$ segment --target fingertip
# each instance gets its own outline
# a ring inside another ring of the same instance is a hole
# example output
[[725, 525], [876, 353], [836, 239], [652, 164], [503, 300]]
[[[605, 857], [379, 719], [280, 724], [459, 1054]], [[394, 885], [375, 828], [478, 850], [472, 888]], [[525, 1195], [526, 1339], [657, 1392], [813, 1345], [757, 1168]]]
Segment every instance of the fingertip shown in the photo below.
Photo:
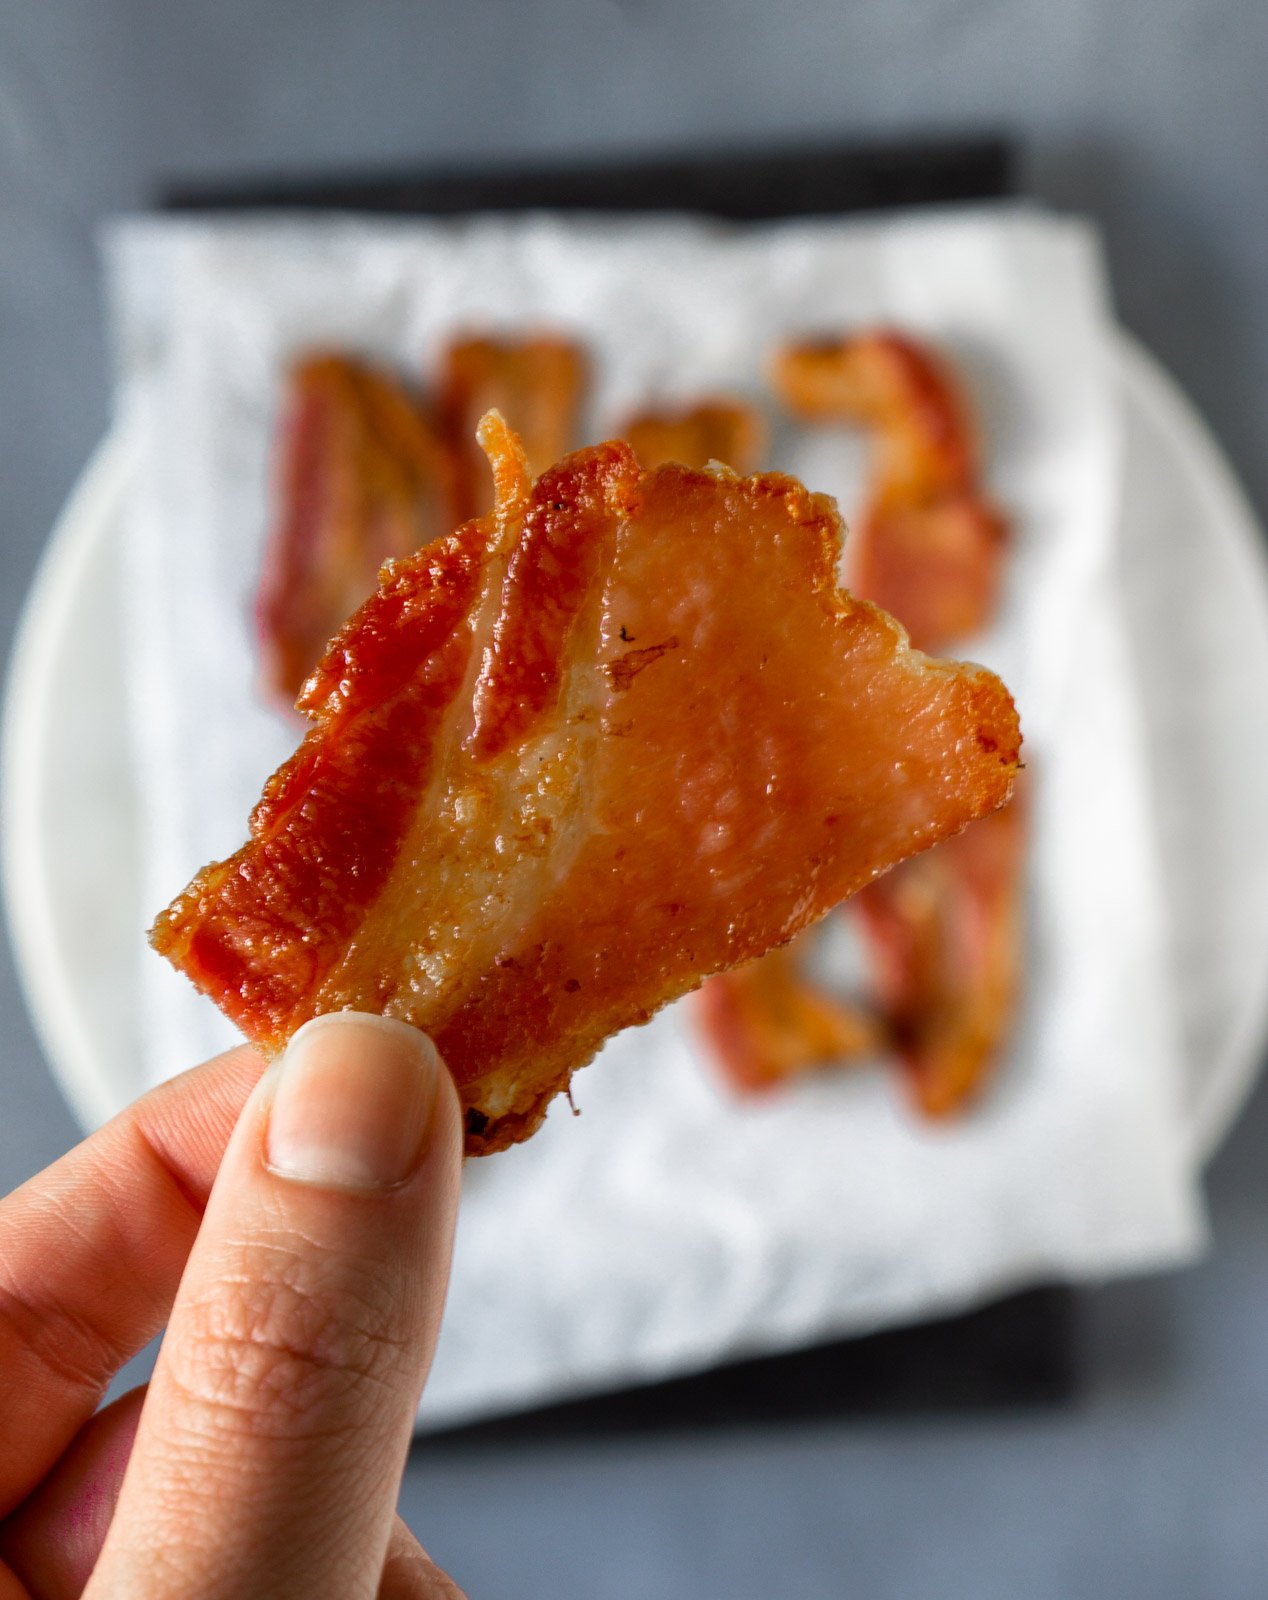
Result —
[[343, 1009], [323, 1013], [311, 1018], [295, 1031], [287, 1045], [288, 1052], [315, 1036], [329, 1032], [347, 1039], [350, 1047], [356, 1044], [373, 1050], [390, 1041], [400, 1047], [416, 1049], [425, 1054], [437, 1067], [444, 1064], [435, 1043], [426, 1032], [401, 1019], [382, 1014]]
[[408, 1181], [423, 1164], [432, 1141], [449, 1122], [441, 1099], [448, 1075], [429, 1036], [395, 1019], [355, 1012], [337, 1012], [312, 1019], [296, 1032], [276, 1065], [268, 1090], [265, 1162], [274, 1176], [315, 1187], [363, 1191], [390, 1190]]
[[463, 1141], [463, 1116], [460, 1098], [447, 1064], [436, 1043], [426, 1031], [402, 1019], [382, 1014], [345, 1009], [320, 1014], [302, 1025], [292, 1036], [287, 1048], [292, 1049], [299, 1040], [330, 1030], [351, 1049], [360, 1045], [376, 1050], [393, 1041], [407, 1048], [417, 1049], [434, 1062], [437, 1070], [435, 1085], [437, 1100], [432, 1142], [437, 1145], [455, 1147], [460, 1157]]

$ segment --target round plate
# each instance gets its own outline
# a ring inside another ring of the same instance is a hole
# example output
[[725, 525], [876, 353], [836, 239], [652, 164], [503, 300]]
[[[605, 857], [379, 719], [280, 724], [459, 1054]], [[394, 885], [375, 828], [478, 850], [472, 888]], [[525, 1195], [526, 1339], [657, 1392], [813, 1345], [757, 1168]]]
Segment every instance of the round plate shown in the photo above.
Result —
[[[1196, 1159], [1209, 1157], [1231, 1125], [1259, 1070], [1268, 1021], [1268, 833], [1268, 580], [1262, 533], [1220, 450], [1174, 383], [1145, 352], [1123, 338], [1115, 349], [1123, 399], [1126, 450], [1121, 538], [1125, 608], [1137, 665], [1150, 756], [1184, 1046], [1186, 1113]], [[138, 975], [147, 909], [137, 903], [138, 820], [131, 766], [121, 632], [124, 529], [135, 450], [126, 430], [116, 429], [101, 446], [53, 532], [26, 608], [8, 688], [3, 737], [4, 880], [20, 975], [50, 1067], [82, 1125], [96, 1126], [141, 1092]]]

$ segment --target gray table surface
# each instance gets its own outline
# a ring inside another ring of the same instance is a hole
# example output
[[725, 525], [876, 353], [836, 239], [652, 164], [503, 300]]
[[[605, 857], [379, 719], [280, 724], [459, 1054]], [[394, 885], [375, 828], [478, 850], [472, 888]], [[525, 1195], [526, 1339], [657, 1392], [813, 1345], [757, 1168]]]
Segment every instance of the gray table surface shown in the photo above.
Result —
[[[7, 0], [0, 17], [0, 625], [6, 648], [55, 511], [108, 420], [109, 381], [93, 230], [105, 216], [145, 204], [159, 177], [674, 150], [872, 132], [1003, 127], [1025, 141], [1030, 191], [1093, 216], [1104, 230], [1122, 319], [1167, 362], [1212, 421], [1261, 511], [1268, 509], [1268, 289], [1265, 285], [1268, 16], [1259, 0], [785, 0], [525, 0], [500, 6], [412, 0], [223, 0], [211, 7], [145, 0]], [[1115, 1285], [1089, 1295], [1083, 1310], [1085, 1393], [1065, 1410], [488, 1450], [412, 1462], [402, 1495], [405, 1516], [475, 1597], [862, 1597], [1259, 1596], [1268, 1591], [1268, 1092], [1258, 1094], [1209, 1176], [1215, 1245], [1202, 1266], [1168, 1279]], [[6, 951], [0, 959], [0, 1192], [63, 1152], [76, 1132], [43, 1066]]]

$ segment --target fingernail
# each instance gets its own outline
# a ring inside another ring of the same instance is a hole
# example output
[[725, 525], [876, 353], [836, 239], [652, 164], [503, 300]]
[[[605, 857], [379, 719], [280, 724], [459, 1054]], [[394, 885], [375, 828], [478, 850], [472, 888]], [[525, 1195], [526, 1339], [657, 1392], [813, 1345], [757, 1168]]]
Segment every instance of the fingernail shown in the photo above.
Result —
[[280, 1059], [267, 1128], [266, 1159], [271, 1171], [291, 1180], [317, 1186], [369, 1191], [391, 1188], [410, 1177], [421, 1161], [432, 1119], [441, 1068], [437, 1052], [427, 1035], [394, 1019], [349, 1012], [327, 1014], [308, 1022], [294, 1035]]

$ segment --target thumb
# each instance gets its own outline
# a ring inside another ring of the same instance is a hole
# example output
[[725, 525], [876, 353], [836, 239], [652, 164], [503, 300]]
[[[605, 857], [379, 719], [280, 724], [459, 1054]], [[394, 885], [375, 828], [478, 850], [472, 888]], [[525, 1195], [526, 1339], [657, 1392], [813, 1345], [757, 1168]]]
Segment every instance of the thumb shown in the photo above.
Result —
[[109, 1533], [86, 1595], [152, 1600], [269, 1595], [271, 1600], [372, 1597], [378, 1588], [417, 1402], [435, 1345], [447, 1277], [460, 1171], [460, 1121], [456, 1094], [428, 1038], [399, 1022], [347, 1013], [320, 1017], [301, 1029], [249, 1099], [228, 1147], [174, 1305]]

